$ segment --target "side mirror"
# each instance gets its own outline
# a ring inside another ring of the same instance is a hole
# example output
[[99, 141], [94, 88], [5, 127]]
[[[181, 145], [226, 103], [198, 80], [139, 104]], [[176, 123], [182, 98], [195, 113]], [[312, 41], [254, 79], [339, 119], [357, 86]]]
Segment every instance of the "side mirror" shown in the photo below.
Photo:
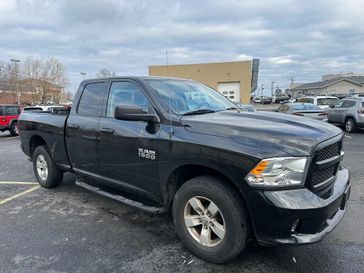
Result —
[[121, 120], [134, 121], [142, 121], [159, 123], [160, 121], [159, 117], [153, 114], [150, 114], [144, 111], [141, 107], [137, 105], [127, 104], [120, 104], [115, 107], [114, 114], [115, 119]]

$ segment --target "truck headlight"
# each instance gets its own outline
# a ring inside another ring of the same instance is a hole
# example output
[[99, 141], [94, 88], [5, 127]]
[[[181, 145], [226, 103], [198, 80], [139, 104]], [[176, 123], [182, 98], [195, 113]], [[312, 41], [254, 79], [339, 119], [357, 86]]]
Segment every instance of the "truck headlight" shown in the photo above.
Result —
[[246, 177], [246, 181], [252, 186], [271, 187], [298, 186], [304, 184], [305, 175], [307, 159], [306, 157], [281, 157], [279, 158], [270, 158], [261, 160], [249, 173]]

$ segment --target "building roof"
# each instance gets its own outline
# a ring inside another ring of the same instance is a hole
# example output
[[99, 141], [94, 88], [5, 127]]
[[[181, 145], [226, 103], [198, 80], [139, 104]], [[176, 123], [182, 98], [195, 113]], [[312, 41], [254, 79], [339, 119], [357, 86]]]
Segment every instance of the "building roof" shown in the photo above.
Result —
[[314, 89], [318, 89], [327, 87], [342, 81], [347, 81], [351, 83], [359, 86], [363, 86], [364, 82], [364, 76], [353, 76], [349, 77], [339, 77], [323, 81], [314, 82], [302, 84], [303, 85], [298, 86], [292, 90]]

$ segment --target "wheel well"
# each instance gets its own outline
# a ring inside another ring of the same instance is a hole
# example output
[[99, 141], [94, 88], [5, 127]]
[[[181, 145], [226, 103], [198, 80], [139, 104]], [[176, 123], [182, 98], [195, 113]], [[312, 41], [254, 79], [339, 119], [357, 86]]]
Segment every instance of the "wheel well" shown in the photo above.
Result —
[[12, 121], [11, 119], [10, 126], [11, 126], [19, 120], [13, 119]]
[[167, 200], [168, 208], [170, 208], [175, 194], [182, 185], [189, 180], [195, 177], [206, 175], [217, 177], [228, 183], [228, 185], [236, 190], [244, 201], [244, 199], [239, 190], [229, 178], [221, 172], [209, 167], [198, 165], [186, 165], [179, 167], [175, 170], [172, 173], [169, 177], [167, 184], [167, 195], [168, 193]]
[[237, 192], [239, 197], [240, 195], [241, 201], [246, 209], [248, 225], [249, 225], [249, 229], [252, 233], [250, 234], [254, 237], [255, 236], [254, 231], [252, 219], [250, 215], [246, 201], [243, 195], [237, 186], [225, 175], [221, 172], [215, 169], [209, 167], [198, 165], [185, 165], [180, 167], [173, 171], [168, 180], [167, 185], [167, 193], [168, 195], [166, 199], [167, 204], [165, 208], [171, 212], [174, 196], [175, 194], [182, 185], [189, 180], [195, 177], [206, 175], [217, 177], [221, 179], [225, 182], [228, 187]]
[[30, 155], [32, 158], [35, 149], [39, 146], [47, 145], [46, 144], [46, 143], [43, 138], [37, 135], [36, 135], [32, 137], [30, 141]]

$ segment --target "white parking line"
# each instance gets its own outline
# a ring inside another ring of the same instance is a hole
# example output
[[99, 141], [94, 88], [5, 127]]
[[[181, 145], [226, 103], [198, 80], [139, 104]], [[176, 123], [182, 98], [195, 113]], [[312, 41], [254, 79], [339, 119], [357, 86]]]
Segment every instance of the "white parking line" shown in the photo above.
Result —
[[6, 198], [2, 200], [0, 200], [0, 205], [2, 205], [19, 197], [26, 194], [31, 192], [39, 188], [40, 188], [39, 184], [38, 186], [35, 186], [25, 191], [19, 193], [10, 197]]
[[25, 182], [9, 181], [0, 181], [0, 185], [2, 184], [17, 185], [38, 185], [38, 183], [34, 182]]

